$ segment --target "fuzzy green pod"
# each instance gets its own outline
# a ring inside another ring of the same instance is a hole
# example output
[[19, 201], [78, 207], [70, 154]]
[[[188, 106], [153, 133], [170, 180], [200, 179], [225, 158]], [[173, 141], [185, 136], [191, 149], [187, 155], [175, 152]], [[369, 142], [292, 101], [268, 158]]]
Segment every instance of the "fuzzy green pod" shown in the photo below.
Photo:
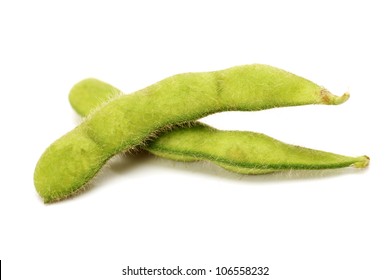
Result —
[[[348, 167], [348, 166], [365, 167], [369, 161], [366, 156], [358, 157], [350, 157], [287, 144], [263, 134], [241, 131], [223, 131], [215, 129], [199, 122], [190, 122], [185, 125], [177, 126], [159, 134], [156, 138], [148, 142], [144, 149], [155, 155], [165, 158], [181, 161], [189, 161], [208, 160], [230, 171], [242, 174], [262, 174], [289, 169], [322, 169]], [[81, 116], [85, 116], [101, 105], [120, 95], [121, 91], [110, 85], [95, 79], [86, 79], [75, 85], [70, 92], [70, 101], [72, 106]]]
[[91, 114], [77, 127], [60, 138], [48, 147], [39, 160], [34, 173], [34, 181], [36, 189], [45, 202], [49, 202], [66, 198], [81, 189], [92, 178], [111, 157], [118, 153], [135, 147], [143, 143], [155, 132], [167, 126], [195, 120], [216, 112], [237, 110], [246, 111], [259, 110], [285, 106], [294, 106], [312, 104], [322, 104], [333, 105], [342, 103], [348, 99], [348, 95], [337, 97], [311, 81], [274, 67], [256, 64], [229, 68], [221, 71], [179, 74], [165, 79], [146, 88], [129, 95], [120, 96], [96, 110]]

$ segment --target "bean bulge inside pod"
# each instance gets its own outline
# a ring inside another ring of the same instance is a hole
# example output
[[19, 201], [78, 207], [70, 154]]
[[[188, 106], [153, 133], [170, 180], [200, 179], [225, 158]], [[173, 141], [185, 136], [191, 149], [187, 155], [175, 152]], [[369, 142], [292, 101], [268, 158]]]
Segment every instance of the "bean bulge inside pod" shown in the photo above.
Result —
[[80, 125], [57, 140], [47, 148], [37, 163], [34, 175], [34, 181], [36, 189], [45, 202], [50, 202], [68, 197], [83, 188], [96, 174], [111, 157], [118, 153], [135, 147], [143, 143], [155, 132], [167, 126], [196, 120], [210, 114], [223, 111], [250, 111], [267, 109], [276, 107], [318, 104], [336, 105], [345, 102], [348, 98], [347, 93], [339, 97], [332, 94], [320, 86], [308, 80], [283, 70], [271, 66], [255, 64], [234, 67], [218, 71], [180, 74], [167, 78], [148, 87], [131, 94], [120, 96], [91, 113]]

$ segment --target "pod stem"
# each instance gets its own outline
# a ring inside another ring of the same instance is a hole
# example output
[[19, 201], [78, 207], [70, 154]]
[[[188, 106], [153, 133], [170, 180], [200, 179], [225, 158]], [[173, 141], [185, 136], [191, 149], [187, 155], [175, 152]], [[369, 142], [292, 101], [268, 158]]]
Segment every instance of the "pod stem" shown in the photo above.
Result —
[[325, 89], [321, 91], [321, 95], [322, 101], [326, 104], [333, 105], [337, 105], [341, 104], [345, 102], [349, 99], [350, 95], [348, 92], [344, 93], [342, 96], [338, 96], [334, 95], [327, 90], [326, 91]]
[[365, 156], [358, 157], [356, 162], [352, 165], [356, 168], [364, 168], [368, 166], [370, 161], [370, 158], [368, 156], [364, 155]]

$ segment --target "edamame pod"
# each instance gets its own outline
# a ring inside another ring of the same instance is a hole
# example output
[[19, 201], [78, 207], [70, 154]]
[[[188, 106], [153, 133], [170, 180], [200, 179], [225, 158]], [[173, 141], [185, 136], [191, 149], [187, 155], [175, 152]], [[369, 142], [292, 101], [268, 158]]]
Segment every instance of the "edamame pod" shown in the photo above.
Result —
[[120, 96], [92, 113], [77, 127], [60, 138], [48, 147], [39, 160], [34, 173], [34, 181], [36, 189], [45, 202], [49, 202], [66, 198], [81, 189], [92, 178], [110, 158], [119, 152], [133, 148], [143, 143], [155, 132], [167, 126], [195, 120], [216, 112], [237, 110], [246, 111], [267, 109], [275, 107], [320, 104], [334, 105], [342, 103], [348, 99], [348, 95], [337, 97], [318, 85], [308, 80], [285, 71], [271, 66], [256, 64], [234, 67], [219, 71], [181, 74], [170, 77], [132, 94]]
[[[338, 168], [351, 166], [360, 167], [366, 167], [369, 161], [366, 156], [358, 157], [350, 157], [286, 144], [263, 134], [240, 131], [223, 131], [215, 129], [199, 122], [191, 122], [184, 126], [178, 126], [173, 129], [159, 134], [157, 138], [148, 142], [144, 149], [155, 155], [165, 158], [181, 161], [187, 161], [208, 160], [230, 171], [242, 174], [262, 174], [289, 169], [315, 169]], [[86, 79], [75, 85], [70, 93], [70, 101], [72, 106], [81, 116], [85, 116], [101, 105], [120, 95], [121, 91], [110, 85], [95, 79]]]

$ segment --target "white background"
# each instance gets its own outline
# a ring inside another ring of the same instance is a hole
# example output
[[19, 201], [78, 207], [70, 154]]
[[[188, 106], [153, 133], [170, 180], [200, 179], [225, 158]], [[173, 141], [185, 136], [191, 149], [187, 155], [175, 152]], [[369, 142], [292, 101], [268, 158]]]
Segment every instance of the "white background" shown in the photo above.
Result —
[[[120, 275], [126, 266], [204, 268], [214, 272], [202, 277], [180, 277], [184, 279], [233, 279], [227, 276], [214, 276], [216, 266], [269, 266], [270, 274], [267, 279], [390, 279], [389, 180], [389, 108], [389, 15], [386, 1], [89, 1], [8, 1], [0, 0], [0, 78], [1, 110], [0, 255], [3, 279], [172, 279], [172, 277], [132, 277]], [[152, 157], [118, 158], [105, 168], [90, 190], [72, 199], [45, 206], [35, 191], [33, 180], [35, 164], [47, 146], [81, 122], [68, 103], [68, 93], [73, 84], [87, 77], [95, 77], [111, 83], [126, 92], [135, 91], [171, 75], [184, 72], [217, 70], [248, 63], [263, 63], [276, 66], [310, 79], [339, 95], [346, 91], [351, 93], [350, 101], [340, 106], [310, 106], [245, 113], [222, 113], [203, 119], [209, 124], [221, 129], [249, 130], [262, 132], [288, 143], [349, 155], [370, 155], [372, 165], [366, 170], [347, 169], [329, 172], [299, 172], [260, 176], [238, 176], [207, 163], [184, 164]], [[241, 276], [234, 279], [257, 279], [263, 277]]]

